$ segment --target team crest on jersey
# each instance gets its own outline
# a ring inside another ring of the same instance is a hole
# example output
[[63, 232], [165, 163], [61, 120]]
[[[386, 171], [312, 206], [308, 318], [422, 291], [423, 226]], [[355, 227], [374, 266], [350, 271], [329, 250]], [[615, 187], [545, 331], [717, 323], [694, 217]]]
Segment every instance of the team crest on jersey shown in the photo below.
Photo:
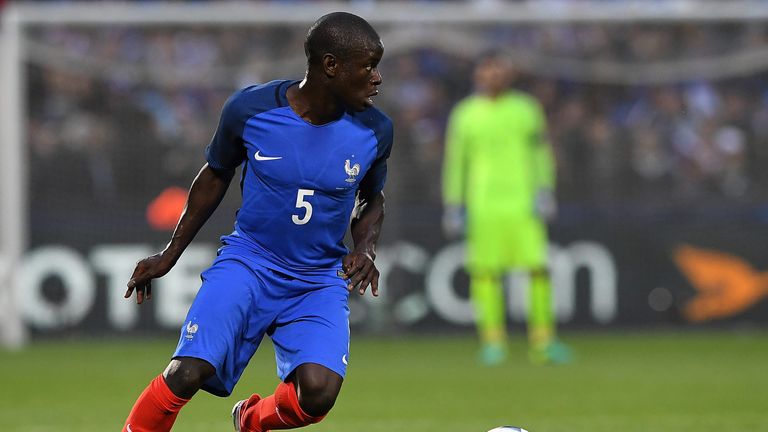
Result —
[[198, 324], [193, 324], [191, 320], [187, 325], [186, 328], [186, 333], [185, 338], [189, 340], [193, 339], [193, 338], [195, 334], [198, 330]]
[[360, 166], [357, 162], [352, 166], [350, 159], [346, 159], [344, 168], [346, 173], [349, 177], [345, 181], [349, 183], [353, 183], [357, 181], [356, 177], [360, 171]]

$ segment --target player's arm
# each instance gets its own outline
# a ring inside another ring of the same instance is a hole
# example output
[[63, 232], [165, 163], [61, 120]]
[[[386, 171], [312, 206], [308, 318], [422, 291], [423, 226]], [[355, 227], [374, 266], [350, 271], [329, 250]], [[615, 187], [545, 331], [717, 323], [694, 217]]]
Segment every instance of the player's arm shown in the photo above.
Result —
[[195, 178], [190, 188], [186, 205], [184, 210], [169, 242], [162, 252], [153, 255], [138, 262], [127, 286], [127, 290], [124, 297], [129, 299], [135, 289], [138, 304], [142, 303], [144, 299], [151, 299], [151, 283], [152, 279], [161, 277], [168, 273], [198, 232], [218, 206], [224, 197], [235, 171], [234, 169], [215, 170], [206, 163]]
[[556, 216], [557, 210], [557, 204], [555, 198], [556, 172], [556, 165], [552, 147], [547, 137], [546, 119], [542, 108], [536, 103], [535, 108], [537, 122], [537, 127], [533, 137], [533, 148], [532, 152], [534, 172], [534, 183], [536, 187], [535, 207], [537, 215], [546, 221], [550, 221]]
[[544, 131], [536, 137], [536, 143], [533, 155], [534, 159], [536, 177], [535, 181], [538, 188], [554, 191], [555, 187], [556, 177], [555, 160], [551, 146]]
[[385, 117], [378, 125], [376, 135], [378, 140], [377, 157], [361, 182], [357, 194], [357, 201], [351, 222], [350, 231], [354, 245], [352, 251], [342, 259], [342, 268], [350, 291], [357, 289], [360, 295], [364, 294], [370, 284], [373, 296], [378, 296], [378, 282], [380, 273], [374, 264], [376, 253], [376, 247], [380, 234], [385, 212], [385, 197], [383, 191], [387, 176], [387, 161], [392, 150], [394, 132], [391, 121]]
[[445, 206], [462, 206], [464, 202], [466, 174], [466, 143], [463, 111], [457, 107], [453, 111], [449, 117], [448, 124], [446, 131], [445, 148], [445, 152], [442, 169], [442, 193]]
[[351, 233], [354, 244], [353, 252], [344, 257], [342, 265], [348, 281], [348, 287], [350, 291], [356, 288], [361, 296], [370, 284], [372, 294], [378, 297], [378, 286], [379, 272], [374, 263], [376, 255], [376, 248], [384, 218], [385, 210], [385, 197], [383, 192], [365, 192], [361, 190], [359, 195], [357, 208], [351, 222]]
[[245, 156], [241, 133], [244, 119], [248, 116], [241, 98], [242, 92], [238, 91], [233, 94], [224, 105], [217, 129], [210, 143], [206, 148], [206, 163], [201, 169], [190, 187], [186, 205], [170, 241], [163, 251], [139, 261], [128, 284], [128, 289], [125, 294], [125, 298], [129, 298], [135, 289], [137, 295], [137, 303], [141, 304], [145, 298], [151, 298], [151, 280], [165, 275], [173, 267], [183, 252], [220, 203], [226, 192], [237, 167], [243, 162]]
[[445, 151], [442, 169], [442, 191], [444, 210], [442, 223], [445, 234], [450, 237], [457, 237], [463, 233], [465, 221], [464, 210], [467, 165], [466, 160], [466, 150], [467, 142], [464, 123], [466, 115], [457, 106], [451, 114], [446, 132]]

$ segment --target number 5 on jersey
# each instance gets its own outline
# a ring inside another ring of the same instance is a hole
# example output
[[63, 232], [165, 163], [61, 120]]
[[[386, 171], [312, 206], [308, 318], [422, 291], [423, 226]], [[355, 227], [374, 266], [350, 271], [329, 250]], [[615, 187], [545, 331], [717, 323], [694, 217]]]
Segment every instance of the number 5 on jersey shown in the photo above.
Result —
[[312, 216], [313, 209], [311, 203], [305, 200], [305, 197], [313, 196], [315, 190], [305, 189], [298, 189], [296, 203], [295, 207], [299, 209], [305, 209], [304, 217], [300, 217], [296, 214], [292, 215], [292, 220], [294, 224], [299, 225], [303, 225], [307, 223]]

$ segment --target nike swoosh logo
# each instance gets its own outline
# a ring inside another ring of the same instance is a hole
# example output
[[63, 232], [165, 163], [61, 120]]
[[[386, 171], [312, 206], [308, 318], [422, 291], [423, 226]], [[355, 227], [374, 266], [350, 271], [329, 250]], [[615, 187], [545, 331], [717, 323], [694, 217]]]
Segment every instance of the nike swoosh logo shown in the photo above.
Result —
[[344, 356], [343, 354], [342, 361], [344, 365], [348, 365], [347, 357], [346, 353]]
[[263, 161], [278, 160], [283, 158], [281, 157], [274, 157], [264, 156], [260, 155], [260, 151], [257, 151], [254, 155], [255, 160], [259, 161]]
[[129, 423], [126, 428], [127, 432], [133, 432]]

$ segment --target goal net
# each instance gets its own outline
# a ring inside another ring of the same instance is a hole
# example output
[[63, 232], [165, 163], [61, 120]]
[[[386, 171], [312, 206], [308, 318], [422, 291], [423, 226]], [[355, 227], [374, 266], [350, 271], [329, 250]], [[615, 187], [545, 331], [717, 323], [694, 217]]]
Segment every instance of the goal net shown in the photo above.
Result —
[[[2, 185], [2, 292], [9, 293], [12, 279], [23, 287], [0, 312], [6, 321], [23, 319], [35, 333], [54, 334], [176, 328], [198, 286], [197, 275], [215, 253], [217, 236], [229, 232], [239, 200], [236, 184], [180, 265], [157, 291], [157, 305], [138, 310], [120, 299], [135, 260], [158, 250], [167, 241], [190, 182], [204, 161], [203, 149], [213, 133], [223, 101], [238, 87], [279, 78], [302, 78], [305, 66], [302, 43], [309, 23], [327, 11], [345, 9], [370, 19], [382, 37], [386, 52], [381, 67], [384, 83], [376, 104], [394, 119], [396, 134], [387, 189], [388, 213], [382, 244], [388, 298], [379, 306], [366, 305], [352, 311], [359, 323], [373, 317], [374, 326], [394, 321], [404, 329], [469, 324], [471, 316], [458, 272], [452, 300], [429, 293], [430, 272], [445, 271], [436, 258], [447, 243], [440, 230], [440, 177], [445, 123], [451, 106], [470, 92], [473, 59], [490, 49], [507, 52], [519, 68], [518, 85], [539, 99], [548, 113], [550, 138], [557, 157], [561, 216], [553, 234], [560, 247], [600, 229], [595, 220], [618, 226], [630, 219], [672, 230], [679, 218], [699, 217], [725, 231], [735, 215], [754, 222], [768, 191], [768, 21], [768, 6], [760, 2], [664, 2], [528, 2], [537, 4], [484, 2], [418, 4], [382, 2], [283, 4], [192, 3], [188, 4], [69, 4], [8, 6], [4, 15]], [[623, 320], [633, 324], [661, 319], [650, 310], [619, 315], [624, 298], [648, 308], [645, 294], [624, 293], [594, 265], [592, 279], [606, 282], [616, 304], [602, 305], [586, 298], [558, 308], [576, 322]], [[621, 257], [632, 241], [595, 238], [609, 249], [614, 273], [633, 272]], [[4, 341], [22, 340], [20, 331]]]

